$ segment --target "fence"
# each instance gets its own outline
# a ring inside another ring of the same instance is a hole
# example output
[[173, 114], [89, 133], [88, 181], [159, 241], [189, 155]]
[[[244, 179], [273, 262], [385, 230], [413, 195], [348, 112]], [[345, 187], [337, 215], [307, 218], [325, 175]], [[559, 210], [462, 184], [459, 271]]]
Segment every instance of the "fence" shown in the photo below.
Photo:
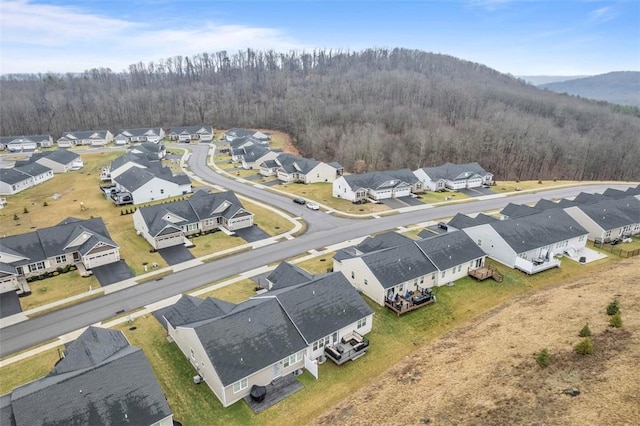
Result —
[[619, 245], [613, 245], [609, 243], [595, 242], [594, 247], [611, 252], [613, 254], [617, 255], [621, 257], [626, 258], [632, 257], [640, 255], [640, 248], [633, 250], [627, 250], [622, 247], [618, 244]]

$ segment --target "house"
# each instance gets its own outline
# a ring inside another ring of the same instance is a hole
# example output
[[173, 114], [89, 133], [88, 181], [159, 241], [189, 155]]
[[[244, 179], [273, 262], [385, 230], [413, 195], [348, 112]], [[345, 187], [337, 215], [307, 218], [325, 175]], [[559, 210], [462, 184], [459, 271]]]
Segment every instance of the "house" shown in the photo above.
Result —
[[[246, 154], [248, 158], [248, 163], [254, 163], [262, 155], [264, 155], [269, 148], [269, 140], [259, 140], [252, 137], [246, 137], [244, 138], [237, 138], [230, 143], [229, 152], [234, 162], [242, 162]], [[255, 154], [252, 152], [256, 150]]]
[[159, 128], [147, 128], [125, 129], [118, 131], [114, 139], [116, 144], [121, 145], [133, 142], [147, 142], [158, 143], [165, 137], [165, 133], [163, 129], [158, 127]]
[[38, 148], [49, 147], [53, 146], [53, 141], [51, 135], [23, 135], [21, 136], [12, 136], [0, 137], [0, 149], [5, 149], [9, 151], [13, 151], [34, 150]]
[[160, 160], [166, 157], [166, 148], [163, 144], [159, 143], [147, 142], [142, 142], [144, 143], [137, 144], [131, 147], [128, 152], [144, 156], [149, 160]]
[[415, 241], [394, 232], [388, 232], [376, 236], [367, 238], [357, 246], [338, 251], [333, 258], [333, 270], [342, 272], [348, 281], [358, 290], [380, 305], [392, 308], [400, 297], [409, 300], [411, 295], [429, 295], [431, 288], [447, 284], [468, 275], [469, 271], [483, 266], [486, 255], [467, 235], [461, 232], [451, 232]]
[[240, 128], [233, 128], [224, 132], [223, 136], [226, 141], [231, 142], [241, 139], [251, 138], [259, 142], [268, 144], [270, 140], [270, 136], [261, 132], [253, 130]]
[[138, 233], [144, 237], [155, 250], [185, 243], [187, 236], [202, 233], [212, 232], [222, 228], [229, 232], [253, 226], [254, 222], [253, 214], [246, 210], [232, 191], [217, 193], [207, 193], [203, 191], [197, 191], [186, 200], [139, 208], [133, 215], [134, 227]]
[[[489, 223], [499, 220], [497, 218], [481, 213], [472, 218], [472, 217], [459, 213], [458, 212], [447, 224], [447, 230], [452, 231], [461, 230], [466, 227]], [[421, 233], [417, 236], [424, 237], [424, 233]]]
[[267, 147], [260, 145], [251, 144], [240, 148], [232, 148], [231, 153], [233, 158], [242, 163], [242, 167], [247, 170], [253, 169], [258, 167], [258, 165], [265, 161], [276, 158], [279, 154], [278, 152], [272, 151]]
[[192, 191], [191, 182], [188, 176], [184, 174], [173, 174], [169, 167], [158, 167], [142, 168], [134, 166], [119, 174], [116, 177], [110, 176], [114, 186], [108, 188], [109, 194], [104, 193], [109, 196], [118, 204], [124, 204], [117, 200], [125, 199], [133, 204], [140, 204], [163, 199], [184, 195]]
[[99, 130], [95, 131], [91, 130], [92, 131], [84, 131], [64, 132], [60, 138], [56, 142], [59, 148], [67, 148], [75, 146], [87, 145], [94, 146], [103, 146], [111, 143], [114, 139], [113, 134], [108, 130]]
[[213, 140], [214, 136], [214, 131], [212, 126], [208, 125], [203, 125], [199, 126], [194, 126], [172, 127], [169, 133], [170, 140], [188, 143], [192, 141], [196, 141], [209, 142]]
[[565, 208], [564, 211], [589, 232], [588, 239], [593, 241], [602, 242], [609, 242], [618, 239], [640, 234], [640, 200], [633, 196], [628, 195], [623, 198], [609, 198], [599, 202], [588, 204], [582, 204]]
[[128, 425], [173, 426], [173, 415], [162, 390], [143, 351], [139, 348], [131, 346], [122, 332], [90, 326], [77, 339], [67, 345], [64, 355], [47, 376], [16, 388], [11, 393], [1, 397], [0, 418], [3, 425], [28, 426], [61, 425], [104, 425], [123, 426]]
[[426, 189], [437, 191], [443, 190], [446, 188], [455, 190], [478, 187], [485, 185], [491, 185], [493, 181], [493, 175], [485, 170], [476, 162], [461, 164], [446, 163], [442, 166], [422, 168], [413, 172], [420, 181], [424, 183]]
[[33, 184], [37, 185], [46, 181], [53, 178], [54, 174], [52, 169], [36, 162], [16, 162], [16, 165], [14, 165], [14, 169], [27, 175], [33, 177]]
[[[339, 164], [335, 163], [329, 164], [312, 159], [303, 158], [290, 154], [279, 154], [274, 160], [281, 166], [276, 169], [277, 178], [281, 181], [286, 183], [291, 182], [298, 182], [307, 184], [321, 182], [332, 182], [342, 175], [343, 169]], [[263, 170], [270, 170], [266, 165]], [[261, 174], [263, 169], [261, 166]]]
[[532, 214], [539, 213], [543, 211], [535, 207], [530, 207], [530, 206], [512, 203], [508, 203], [500, 212], [501, 216], [501, 220], [518, 218], [521, 217], [528, 216]]
[[[248, 395], [254, 385], [265, 386], [275, 379], [298, 372], [305, 368], [317, 377], [318, 373], [316, 361], [325, 359], [325, 351], [340, 345], [343, 339], [350, 339], [357, 334], [361, 338], [371, 330], [373, 312], [340, 273], [331, 273], [301, 284], [266, 293], [236, 305], [211, 298], [202, 301], [185, 295], [174, 305], [160, 312], [167, 324], [168, 334], [195, 368], [199, 377], [206, 383], [223, 405], [227, 407]], [[369, 343], [362, 341], [361, 352], [350, 350], [343, 352], [345, 358], [353, 359], [363, 354]]]
[[293, 264], [286, 262], [281, 262], [265, 279], [266, 282], [264, 288], [267, 290], [279, 290], [283, 288], [294, 286], [313, 280], [313, 275], [301, 268]]
[[[68, 265], [79, 265], [87, 270], [100, 266], [116, 262], [120, 260], [119, 246], [111, 238], [102, 219], [98, 218], [84, 220], [69, 217], [54, 227], [42, 228], [28, 233], [0, 238], [0, 263], [4, 272], [9, 272], [16, 277], [13, 290], [18, 289], [18, 282], [22, 279], [26, 279], [55, 271]], [[9, 291], [3, 286], [2, 291]]]
[[413, 173], [408, 169], [400, 169], [402, 170], [374, 172], [341, 176], [333, 182], [333, 197], [346, 199], [355, 202], [362, 200], [369, 199], [376, 201], [389, 198], [397, 198], [409, 196], [413, 193], [419, 193], [423, 191], [423, 185]]
[[30, 160], [49, 168], [55, 173], [65, 173], [71, 171], [80, 170], [84, 165], [80, 155], [72, 151], [65, 149], [57, 149], [57, 150], [41, 153], [33, 154]]
[[0, 168], [0, 195], [13, 195], [33, 186], [35, 184], [32, 176], [29, 175], [13, 168]]
[[160, 163], [156, 161], [155, 163], [148, 159], [146, 155], [138, 154], [128, 152], [116, 158], [107, 166], [102, 168], [100, 177], [102, 181], [106, 181], [111, 180], [133, 167], [143, 168], [143, 169], [155, 167], [161, 167]]
[[462, 229], [489, 257], [510, 267], [532, 274], [560, 266], [560, 261], [554, 256], [565, 252], [572, 253], [581, 251], [586, 245], [588, 231], [562, 209], [554, 209], [517, 218], [482, 223], [472, 226], [467, 226]]

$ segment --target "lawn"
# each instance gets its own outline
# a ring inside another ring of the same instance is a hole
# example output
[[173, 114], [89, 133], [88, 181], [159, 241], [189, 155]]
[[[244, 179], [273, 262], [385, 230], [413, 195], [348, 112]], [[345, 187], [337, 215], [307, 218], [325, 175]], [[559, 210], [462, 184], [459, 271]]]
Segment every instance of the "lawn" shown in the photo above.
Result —
[[[250, 279], [245, 279], [234, 283], [200, 295], [199, 297], [204, 299], [210, 297], [211, 297], [227, 301], [233, 303], [239, 303], [246, 300], [255, 295], [256, 283]], [[215, 284], [215, 283], [206, 285], [209, 286]]]
[[326, 273], [333, 268], [333, 261], [332, 259], [336, 252], [330, 252], [295, 264], [297, 266], [305, 270], [314, 275]]
[[295, 225], [291, 222], [278, 214], [266, 208], [245, 199], [240, 200], [244, 207], [249, 211], [254, 214], [254, 222], [264, 231], [270, 235], [273, 236], [292, 230]]
[[24, 311], [73, 296], [84, 293], [92, 289], [100, 288], [100, 284], [94, 276], [86, 277], [81, 277], [77, 270], [42, 280], [34, 281], [28, 283], [32, 293], [31, 295], [19, 298], [20, 303]]
[[221, 231], [190, 238], [190, 240], [195, 246], [188, 249], [195, 257], [201, 257], [220, 251], [245, 244], [245, 242], [242, 238], [230, 236]]
[[27, 383], [48, 374], [59, 359], [59, 350], [62, 346], [47, 350], [36, 355], [0, 368], [0, 395], [4, 395], [10, 392], [16, 387]]
[[[191, 378], [196, 372], [175, 344], [167, 342], [165, 331], [150, 314], [137, 319], [133, 323], [120, 326], [132, 344], [143, 348], [167, 397], [176, 419], [184, 424], [199, 425], [218, 423], [243, 425], [248, 424], [273, 424], [294, 425], [307, 423], [332, 405], [366, 385], [372, 379], [412, 354], [415, 350], [452, 329], [518, 295], [581, 276], [588, 276], [605, 262], [614, 262], [618, 260], [611, 258], [596, 263], [584, 265], [567, 260], [563, 261], [562, 267], [532, 276], [500, 266], [499, 267], [505, 278], [501, 284], [491, 280], [478, 282], [470, 278], [460, 280], [452, 287], [445, 286], [434, 289], [438, 302], [400, 317], [366, 299], [375, 313], [373, 331], [368, 335], [371, 345], [367, 354], [356, 361], [340, 366], [327, 362], [319, 366], [319, 379], [315, 380], [308, 372], [299, 377], [305, 388], [257, 416], [242, 401], [224, 409], [206, 385], [194, 385]], [[38, 356], [21, 364], [22, 368], [12, 365], [0, 369], [3, 389], [7, 390], [14, 386], [39, 377], [48, 372], [57, 358], [55, 351], [44, 357]], [[238, 303], [242, 297], [252, 295], [252, 284], [248, 279], [213, 292], [210, 295]], [[20, 377], [7, 384], [4, 379], [18, 370]], [[314, 270], [313, 262], [302, 262], [302, 266]], [[316, 264], [324, 264], [319, 259], [330, 258], [328, 254], [317, 259]], [[489, 265], [495, 266], [494, 262], [488, 261]], [[135, 324], [136, 330], [129, 330]]]
[[528, 181], [496, 181], [496, 185], [490, 188], [496, 193], [501, 193], [525, 190], [545, 189], [558, 186], [569, 185], [577, 185], [586, 183], [581, 181], [559, 181], [549, 180], [541, 181], [532, 180]]

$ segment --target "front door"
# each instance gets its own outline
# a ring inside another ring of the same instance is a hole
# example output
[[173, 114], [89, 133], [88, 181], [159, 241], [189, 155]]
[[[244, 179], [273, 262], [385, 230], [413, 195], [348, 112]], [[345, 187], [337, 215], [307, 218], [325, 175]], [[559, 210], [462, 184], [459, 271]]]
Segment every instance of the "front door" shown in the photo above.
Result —
[[279, 363], [275, 363], [273, 366], [273, 377], [274, 379], [280, 377], [280, 367]]

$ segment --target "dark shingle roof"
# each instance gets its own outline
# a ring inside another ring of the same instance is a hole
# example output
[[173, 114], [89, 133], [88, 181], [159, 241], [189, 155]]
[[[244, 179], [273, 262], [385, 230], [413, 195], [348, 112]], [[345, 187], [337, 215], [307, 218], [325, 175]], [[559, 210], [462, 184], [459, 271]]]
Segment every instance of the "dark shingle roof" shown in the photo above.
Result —
[[541, 211], [547, 210], [549, 209], [560, 208], [560, 205], [556, 202], [550, 200], [544, 199], [540, 199], [533, 207], [538, 210]]
[[480, 225], [493, 222], [498, 220], [497, 218], [481, 213], [474, 218], [468, 216], [460, 213], [458, 213], [448, 222], [448, 226], [457, 229], [463, 229], [469, 227]]
[[43, 157], [61, 164], [65, 165], [70, 163], [80, 157], [77, 153], [70, 151], [66, 149], [59, 149], [46, 153]]
[[282, 168], [287, 174], [298, 173], [307, 174], [321, 162], [314, 159], [309, 159], [297, 156], [290, 154], [281, 154], [277, 156], [277, 160], [280, 164]]
[[133, 136], [141, 136], [145, 135], [150, 136], [159, 136], [161, 132], [162, 128], [137, 128], [135, 129], [122, 129], [117, 132], [117, 134], [123, 134], [127, 133]]
[[468, 235], [461, 231], [454, 231], [423, 239], [415, 243], [440, 271], [443, 271], [485, 256], [485, 252], [475, 244]]
[[265, 279], [273, 284], [273, 290], [275, 290], [311, 281], [313, 279], [313, 275], [301, 268], [287, 262], [281, 262]]
[[27, 174], [13, 168], [0, 168], [0, 181], [11, 185], [33, 178]]
[[170, 130], [170, 134], [188, 134], [190, 135], [198, 133], [204, 133], [213, 134], [213, 127], [209, 125], [195, 125], [191, 126], [187, 126], [173, 127]]
[[576, 206], [604, 230], [609, 230], [635, 224], [640, 222], [640, 201], [631, 195], [624, 198], [604, 200], [593, 204], [585, 204]]
[[381, 284], [383, 288], [389, 288], [399, 284], [433, 272], [437, 270], [434, 264], [426, 258], [424, 254], [413, 240], [412, 242], [396, 247], [382, 250], [362, 255], [361, 257], [363, 261]]
[[530, 215], [535, 214], [541, 211], [529, 206], [511, 203], [508, 203], [500, 212], [501, 214], [510, 218], [516, 218]]
[[474, 175], [483, 176], [490, 174], [485, 170], [476, 162], [471, 163], [461, 164], [446, 163], [442, 166], [423, 168], [422, 170], [434, 181], [441, 179], [450, 180], [455, 180], [468, 179]]
[[0, 137], [0, 144], [7, 144], [14, 141], [36, 142], [46, 140], [50, 140], [51, 136], [49, 135], [20, 135], [18, 136], [8, 136]]
[[367, 237], [359, 244], [355, 248], [357, 252], [366, 253], [377, 251], [382, 249], [396, 247], [407, 243], [413, 241], [412, 239], [394, 231], [389, 231], [371, 237]]
[[[11, 395], [11, 403], [16, 426], [88, 424], [130, 425], [135, 424], [152, 424], [171, 415], [171, 411], [142, 350], [129, 345], [122, 332], [89, 327], [77, 340], [68, 346], [66, 356], [48, 376], [15, 389]], [[63, 363], [69, 366], [61, 371], [57, 370]], [[73, 367], [74, 360], [81, 363]]]
[[166, 319], [174, 328], [180, 326], [220, 317], [230, 312], [235, 306], [234, 304], [215, 298], [202, 299], [186, 295], [183, 295], [176, 304], [164, 309], [160, 312], [160, 316], [164, 316]]
[[563, 209], [552, 209], [544, 212], [522, 217], [489, 223], [516, 253], [521, 253], [569, 239], [588, 234], [588, 232], [573, 219]]
[[347, 280], [342, 273], [334, 272], [281, 293], [277, 297], [284, 309], [305, 339], [309, 344], [349, 325], [373, 313], [369, 306]]
[[[356, 190], [360, 188], [371, 189], [377, 189], [392, 188], [411, 185], [417, 181], [417, 177], [408, 169], [402, 169], [404, 170], [388, 171], [383, 171], [349, 175], [343, 177], [353, 190]], [[405, 172], [409, 170], [410, 176]]]
[[132, 167], [115, 177], [113, 180], [130, 192], [132, 192], [138, 189], [155, 178], [160, 179], [180, 185], [188, 184], [191, 182], [188, 176], [184, 174], [179, 174], [173, 175], [168, 167], [156, 168], [153, 167], [144, 169], [137, 167]]
[[51, 172], [50, 168], [45, 166], [38, 163], [29, 163], [15, 168], [15, 169], [26, 174], [30, 176], [37, 177], [37, 176]]
[[227, 386], [279, 361], [290, 355], [302, 350], [308, 346], [275, 298], [246, 302], [240, 305], [229, 314], [220, 318], [199, 324], [194, 329], [217, 373], [223, 386]]
[[89, 139], [95, 135], [94, 139], [105, 139], [107, 135], [107, 130], [94, 130], [90, 131], [79, 131], [65, 132], [62, 134], [62, 138], [73, 139]]
[[583, 204], [590, 204], [605, 200], [610, 199], [610, 198], [602, 194], [591, 194], [583, 192], [582, 192], [576, 196], [573, 201], [576, 203]]

